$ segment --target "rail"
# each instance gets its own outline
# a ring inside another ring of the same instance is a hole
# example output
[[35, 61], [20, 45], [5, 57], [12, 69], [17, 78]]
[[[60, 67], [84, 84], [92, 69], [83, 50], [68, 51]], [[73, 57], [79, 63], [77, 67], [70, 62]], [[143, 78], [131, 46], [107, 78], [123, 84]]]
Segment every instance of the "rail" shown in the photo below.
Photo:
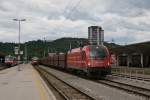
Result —
[[146, 68], [148, 69], [142, 68], [132, 68], [118, 67], [112, 67], [112, 76], [120, 77], [133, 79], [146, 81], [150, 82], [150, 69]]
[[112, 87], [117, 88], [121, 90], [127, 91], [128, 92], [133, 93], [137, 95], [145, 97], [149, 100], [150, 98], [150, 89], [146, 89], [146, 88], [139, 87], [132, 85], [131, 85], [124, 83], [113, 81], [114, 80], [104, 79], [106, 80], [101, 80], [95, 81], [95, 82], [106, 85]]
[[139, 80], [143, 81], [150, 82], [150, 78], [146, 77], [143, 77], [139, 75], [134, 75], [128, 74], [116, 73], [112, 73], [112, 76], [116, 77], [120, 77], [132, 79]]
[[8, 67], [4, 67], [0, 66], [0, 71], [6, 69]]
[[88, 95], [80, 90], [74, 87], [62, 80], [57, 77], [46, 70], [42, 68], [38, 67], [35, 67], [41, 75], [45, 77], [49, 83], [51, 86], [52, 84], [52, 88], [53, 86], [57, 92], [66, 100], [95, 100], [97, 99], [93, 97]]

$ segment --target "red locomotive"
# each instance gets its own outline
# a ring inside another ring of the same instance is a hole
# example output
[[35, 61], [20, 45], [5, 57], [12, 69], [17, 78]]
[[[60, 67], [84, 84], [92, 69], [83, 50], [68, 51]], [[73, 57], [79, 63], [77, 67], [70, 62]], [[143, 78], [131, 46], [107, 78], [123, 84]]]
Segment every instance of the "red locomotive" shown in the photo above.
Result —
[[69, 69], [80, 72], [84, 73], [90, 77], [97, 76], [102, 77], [100, 76], [105, 76], [111, 72], [110, 63], [110, 55], [108, 49], [104, 46], [90, 45], [89, 45], [82, 47], [73, 49], [68, 51], [68, 53], [64, 54], [56, 54], [40, 59], [40, 63], [48, 66], [52, 66], [61, 68], [66, 70]]
[[37, 57], [33, 57], [31, 63], [33, 65], [38, 65], [38, 58]]
[[5, 63], [4, 61], [5, 65], [7, 65], [9, 67], [17, 65], [17, 61], [16, 57], [14, 57], [10, 55], [9, 55], [5, 57]]
[[109, 72], [110, 74], [110, 56], [108, 51], [106, 47], [104, 46], [89, 45], [87, 46], [82, 47], [84, 48], [79, 48], [71, 50], [71, 52], [68, 52], [67, 59], [67, 63], [69, 68], [71, 68], [81, 70], [90, 76], [90, 75], [94, 76], [92, 75], [104, 75], [104, 76], [108, 74]]

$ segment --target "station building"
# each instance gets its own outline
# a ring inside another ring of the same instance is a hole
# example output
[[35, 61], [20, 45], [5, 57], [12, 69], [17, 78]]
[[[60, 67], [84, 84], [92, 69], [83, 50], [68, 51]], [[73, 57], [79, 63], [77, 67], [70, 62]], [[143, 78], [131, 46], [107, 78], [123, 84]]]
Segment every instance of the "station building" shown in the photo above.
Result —
[[128, 45], [120, 46], [113, 48], [110, 49], [113, 54], [115, 55], [116, 59], [116, 65], [119, 66], [133, 67], [137, 67], [142, 68], [142, 67], [146, 68], [149, 67], [150, 69], [150, 41], [148, 42], [147, 42], [132, 44]]

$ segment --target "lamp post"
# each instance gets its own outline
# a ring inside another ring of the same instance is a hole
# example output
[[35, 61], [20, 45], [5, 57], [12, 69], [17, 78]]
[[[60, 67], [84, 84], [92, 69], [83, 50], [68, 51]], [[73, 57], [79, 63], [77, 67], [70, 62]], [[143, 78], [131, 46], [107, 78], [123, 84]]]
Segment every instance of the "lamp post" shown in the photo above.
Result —
[[45, 52], [46, 46], [46, 40], [44, 36], [44, 58], [46, 55], [46, 50]]
[[[18, 61], [20, 64], [20, 34], [21, 26], [20, 28], [21, 24], [21, 21], [26, 21], [26, 19], [13, 19], [14, 21], [18, 21], [19, 25], [18, 38]], [[20, 66], [18, 64], [18, 71], [20, 71]]]
[[24, 46], [25, 50], [25, 58], [24, 56], [25, 60], [25, 63], [27, 63], [28, 58], [27, 54], [28, 56], [27, 51], [27, 44], [25, 42], [25, 48]]

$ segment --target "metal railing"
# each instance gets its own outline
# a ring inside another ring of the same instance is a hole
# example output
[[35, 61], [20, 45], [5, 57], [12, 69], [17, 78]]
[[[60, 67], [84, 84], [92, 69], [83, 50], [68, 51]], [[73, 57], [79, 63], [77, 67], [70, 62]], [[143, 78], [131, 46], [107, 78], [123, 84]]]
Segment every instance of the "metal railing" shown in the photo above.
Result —
[[150, 68], [137, 68], [129, 67], [125, 67], [121, 66], [123, 67], [112, 67], [112, 75], [120, 77], [128, 78], [133, 79], [146, 81], [150, 81]]

